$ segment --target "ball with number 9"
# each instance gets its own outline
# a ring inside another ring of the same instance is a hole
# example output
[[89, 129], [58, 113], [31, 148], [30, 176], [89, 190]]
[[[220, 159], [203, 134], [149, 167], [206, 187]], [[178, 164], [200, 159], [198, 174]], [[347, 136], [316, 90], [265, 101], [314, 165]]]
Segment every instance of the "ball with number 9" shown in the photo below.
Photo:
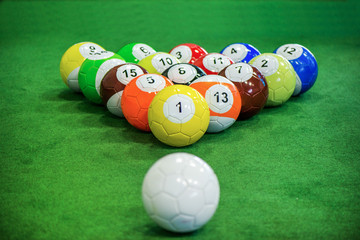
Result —
[[63, 55], [60, 62], [60, 73], [63, 80], [66, 85], [71, 89], [76, 92], [81, 92], [78, 81], [78, 75], [80, 67], [85, 60], [86, 59], [106, 50], [102, 48], [102, 47], [95, 43], [89, 42], [82, 42], [73, 45], [69, 48], [66, 51]]
[[216, 133], [224, 130], [232, 126], [237, 119], [240, 113], [241, 109], [241, 98], [239, 92], [234, 84], [229, 80], [222, 76], [218, 75], [206, 75], [194, 81], [190, 86], [200, 92], [205, 98], [209, 106], [210, 110], [210, 123], [207, 132]]
[[174, 84], [178, 84], [189, 85], [195, 80], [207, 74], [200, 68], [192, 64], [186, 63], [179, 63], [169, 67], [169, 68], [164, 71], [162, 75], [170, 79]]
[[208, 53], [205, 49], [200, 46], [196, 44], [190, 43], [185, 43], [177, 46], [170, 50], [170, 54], [175, 56], [180, 62], [184, 63], [188, 63], [192, 64], [199, 58], [203, 55], [209, 54]]
[[173, 85], [161, 90], [154, 98], [148, 110], [148, 118], [151, 131], [158, 140], [168, 145], [176, 147], [182, 147], [190, 145], [198, 141], [205, 133], [209, 125], [210, 115], [208, 104], [204, 98], [197, 90], [185, 85]]
[[150, 131], [148, 120], [148, 109], [151, 102], [157, 93], [161, 90], [174, 84], [170, 80], [163, 76], [158, 74], [151, 74], [147, 73], [139, 76], [130, 81], [126, 86], [123, 92], [121, 100], [121, 107], [123, 114], [128, 122], [133, 126], [140, 130], [145, 131]]
[[138, 65], [139, 65], [144, 68], [150, 73], [161, 74], [168, 68], [173, 65], [177, 63], [180, 63], [178, 59], [172, 55], [168, 53], [162, 52], [158, 52], [156, 53], [146, 57], [140, 61], [139, 61]]

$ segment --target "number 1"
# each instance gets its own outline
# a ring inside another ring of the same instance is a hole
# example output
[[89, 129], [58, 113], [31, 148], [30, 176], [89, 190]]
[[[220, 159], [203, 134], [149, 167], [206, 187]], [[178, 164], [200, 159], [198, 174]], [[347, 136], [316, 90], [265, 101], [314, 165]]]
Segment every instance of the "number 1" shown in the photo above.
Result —
[[181, 102], [178, 102], [176, 105], [176, 107], [179, 107], [179, 113], [183, 113], [182, 112]]

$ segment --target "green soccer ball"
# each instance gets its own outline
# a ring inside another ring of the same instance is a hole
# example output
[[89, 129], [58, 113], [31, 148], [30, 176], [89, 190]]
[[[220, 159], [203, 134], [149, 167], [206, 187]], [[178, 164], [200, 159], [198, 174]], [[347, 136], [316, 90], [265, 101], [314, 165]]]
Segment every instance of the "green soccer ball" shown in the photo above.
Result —
[[82, 64], [80, 68], [78, 78], [79, 86], [82, 92], [86, 98], [92, 102], [97, 104], [101, 104], [102, 100], [100, 96], [100, 88], [101, 82], [106, 73], [112, 68], [118, 65], [126, 63], [125, 62], [124, 58], [119, 55], [109, 51], [103, 51], [95, 55], [90, 58], [86, 59]]
[[117, 53], [118, 55], [122, 56], [125, 60], [126, 62], [133, 63], [137, 63], [144, 58], [157, 52], [150, 46], [146, 44], [142, 43], [131, 43], [122, 47]]

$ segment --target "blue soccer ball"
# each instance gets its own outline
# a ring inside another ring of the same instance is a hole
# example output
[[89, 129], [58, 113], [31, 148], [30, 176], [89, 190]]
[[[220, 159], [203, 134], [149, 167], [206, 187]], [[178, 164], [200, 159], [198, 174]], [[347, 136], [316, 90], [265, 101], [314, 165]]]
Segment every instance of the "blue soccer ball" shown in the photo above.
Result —
[[318, 67], [317, 62], [313, 54], [305, 47], [301, 45], [297, 44], [286, 44], [281, 46], [274, 51], [275, 54], [281, 55], [286, 58], [290, 62], [294, 69], [296, 73], [296, 86], [294, 91], [293, 96], [297, 96], [309, 90], [314, 84], [317, 78], [318, 72]]
[[260, 55], [260, 53], [258, 49], [251, 45], [246, 43], [234, 43], [225, 47], [220, 53], [225, 55], [229, 57], [235, 62], [242, 62], [247, 63], [253, 58], [259, 55]]

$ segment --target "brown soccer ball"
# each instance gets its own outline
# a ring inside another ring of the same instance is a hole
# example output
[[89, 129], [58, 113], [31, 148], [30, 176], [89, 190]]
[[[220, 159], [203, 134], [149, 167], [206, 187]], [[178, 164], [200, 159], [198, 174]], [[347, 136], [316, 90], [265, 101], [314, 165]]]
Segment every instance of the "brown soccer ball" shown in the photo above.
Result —
[[243, 120], [248, 119], [255, 115], [259, 113], [263, 107], [264, 107], [268, 97], [268, 86], [264, 76], [257, 68], [246, 63], [239, 62], [230, 65], [225, 68], [218, 74], [227, 78], [234, 83], [239, 91], [241, 97], [242, 103], [241, 111], [239, 115], [238, 120]]
[[136, 64], [130, 63], [126, 63], [114, 67], [108, 71], [104, 77], [101, 82], [100, 89], [100, 95], [104, 104], [111, 113], [115, 115], [120, 117], [124, 117], [121, 107], [121, 99], [123, 91], [125, 87], [130, 81], [136, 77], [148, 72], [142, 67]]

